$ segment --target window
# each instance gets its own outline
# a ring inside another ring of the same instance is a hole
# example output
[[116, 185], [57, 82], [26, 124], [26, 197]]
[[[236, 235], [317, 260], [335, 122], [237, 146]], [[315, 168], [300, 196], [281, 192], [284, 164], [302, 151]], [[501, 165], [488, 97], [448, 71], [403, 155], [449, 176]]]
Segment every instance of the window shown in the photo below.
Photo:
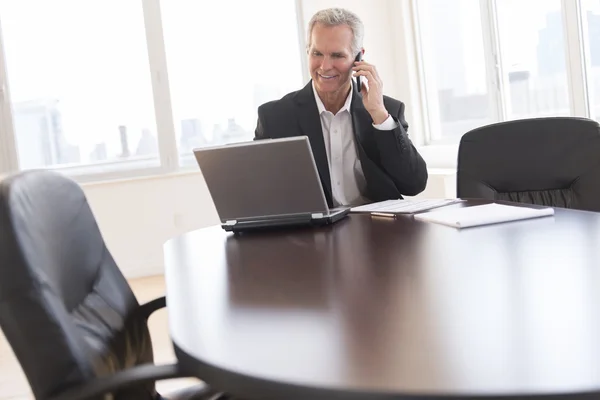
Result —
[[417, 0], [425, 83], [427, 107], [431, 140], [437, 143], [457, 141], [467, 130], [489, 123], [494, 119], [492, 105], [490, 100], [483, 42], [479, 0]]
[[506, 119], [512, 119], [547, 116], [564, 116], [570, 114], [569, 93], [566, 62], [565, 41], [563, 30], [563, 14], [561, 10], [561, 0], [496, 0], [497, 9], [500, 55], [502, 61], [504, 101]]
[[[191, 165], [194, 169], [192, 148], [253, 139], [258, 106], [302, 87], [305, 74], [304, 37], [300, 36], [298, 9], [308, 14], [312, 7], [297, 0], [223, 0], [217, 1], [179, 0], [83, 1], [73, 0], [0, 0], [0, 174], [19, 168], [58, 168], [87, 180], [160, 173]], [[411, 118], [424, 123], [425, 145], [449, 144], [453, 148], [463, 134], [482, 125], [519, 118], [574, 115], [600, 119], [600, 0], [413, 0], [405, 4], [402, 25], [378, 18], [375, 27], [368, 11], [370, 7], [395, 8], [384, 0], [368, 5], [358, 2], [368, 28], [365, 41], [379, 45], [381, 71], [408, 70], [408, 93], [388, 93], [398, 98], [410, 98]], [[397, 26], [402, 32], [407, 59], [417, 54], [418, 71], [413, 75], [414, 65], [394, 56], [392, 33]]]
[[[463, 134], [474, 128], [491, 123], [514, 119], [550, 116], [563, 116], [576, 115], [600, 118], [600, 0], [460, 0], [449, 2], [442, 0], [413, 0], [419, 42], [421, 73], [425, 90], [423, 98], [427, 114], [425, 118], [429, 125], [428, 144], [456, 143]], [[583, 110], [589, 98], [591, 110], [587, 116]], [[587, 93], [578, 83], [583, 79], [587, 84]], [[583, 37], [578, 36], [579, 31], [584, 32]]]
[[[303, 85], [295, 4], [294, 0], [255, 0], [251, 1], [225, 0], [211, 2], [209, 7], [205, 2], [196, 1], [166, 0], [161, 2], [161, 7], [175, 127], [180, 154], [185, 162], [192, 160], [192, 148], [207, 145], [215, 145], [237, 141], [252, 140], [257, 121], [257, 107], [265, 102], [278, 99], [290, 91], [297, 90]], [[269, 9], [268, 13], [255, 11]]]
[[193, 161], [191, 150], [196, 147], [251, 140], [256, 126], [258, 106], [301, 88], [303, 79], [302, 62], [303, 45], [299, 36], [296, 0], [224, 0], [208, 2], [193, 0], [117, 0], [95, 1], [65, 0], [0, 0], [0, 174], [17, 169], [58, 168], [82, 180], [107, 179], [173, 171]]
[[147, 160], [149, 165], [158, 165], [158, 149], [143, 17], [141, 2], [112, 0], [98, 2], [67, 0], [40, 1], [24, 0], [2, 0], [0, 4], [6, 69], [10, 91], [14, 130], [19, 166], [24, 169], [76, 165], [128, 160], [136, 158]]

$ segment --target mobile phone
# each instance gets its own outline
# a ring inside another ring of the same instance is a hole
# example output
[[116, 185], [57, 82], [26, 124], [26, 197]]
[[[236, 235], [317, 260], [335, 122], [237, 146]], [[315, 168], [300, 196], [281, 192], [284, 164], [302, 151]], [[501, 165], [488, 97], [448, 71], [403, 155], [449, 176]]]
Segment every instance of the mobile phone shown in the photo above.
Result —
[[[362, 87], [361, 84], [361, 78], [362, 77], [358, 76], [356, 78], [358, 90], [360, 92]], [[355, 61], [361, 61], [362, 59], [362, 52], [363, 51], [359, 52], [355, 58]]]

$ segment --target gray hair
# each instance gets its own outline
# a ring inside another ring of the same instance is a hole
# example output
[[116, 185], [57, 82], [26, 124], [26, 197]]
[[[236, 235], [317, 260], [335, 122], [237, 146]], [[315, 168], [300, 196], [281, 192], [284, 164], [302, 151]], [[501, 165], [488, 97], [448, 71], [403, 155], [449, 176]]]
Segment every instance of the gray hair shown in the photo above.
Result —
[[307, 49], [309, 49], [311, 45], [312, 33], [314, 26], [318, 23], [327, 26], [347, 25], [353, 31], [352, 49], [351, 49], [354, 56], [363, 48], [364, 29], [364, 25], [358, 16], [354, 13], [348, 10], [341, 8], [329, 8], [317, 12], [309, 21], [307, 35]]

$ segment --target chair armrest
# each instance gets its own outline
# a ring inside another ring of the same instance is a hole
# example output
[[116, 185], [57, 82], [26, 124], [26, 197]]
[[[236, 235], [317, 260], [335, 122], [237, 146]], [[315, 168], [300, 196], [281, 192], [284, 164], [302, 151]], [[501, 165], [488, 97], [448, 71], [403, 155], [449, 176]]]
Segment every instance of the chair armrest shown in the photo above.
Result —
[[127, 369], [108, 376], [98, 378], [76, 387], [68, 389], [62, 393], [52, 397], [50, 400], [82, 400], [96, 398], [102, 395], [137, 384], [153, 381], [176, 378], [188, 377], [188, 375], [182, 373], [177, 364], [163, 365], [145, 364]]
[[162, 308], [166, 307], [166, 296], [161, 297], [157, 298], [148, 302], [144, 304], [139, 306], [138, 312], [143, 318], [147, 320], [152, 313]]

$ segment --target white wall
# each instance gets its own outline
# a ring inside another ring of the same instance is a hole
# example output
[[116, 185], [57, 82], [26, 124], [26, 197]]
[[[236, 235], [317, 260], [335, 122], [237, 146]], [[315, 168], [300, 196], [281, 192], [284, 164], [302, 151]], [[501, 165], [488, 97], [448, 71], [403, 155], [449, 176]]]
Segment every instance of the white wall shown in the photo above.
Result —
[[160, 274], [163, 270], [163, 261], [162, 246], [165, 241], [172, 237], [185, 232], [218, 223], [218, 217], [203, 179], [200, 173], [185, 173], [150, 178], [101, 183], [84, 184], [83, 188], [111, 253], [127, 277], [134, 277]]
[[[113, 182], [84, 184], [84, 189], [111, 252], [127, 277], [133, 277], [163, 273], [162, 245], [168, 239], [178, 234], [219, 223], [216, 211], [200, 173], [196, 172]], [[411, 110], [418, 106], [418, 98], [414, 96], [414, 80], [410, 79], [414, 62], [411, 48], [407, 45], [405, 25], [409, 19], [402, 15], [409, 5], [408, 0], [351, 0], [341, 1], [319, 0], [302, 0], [300, 8], [306, 25], [313, 13], [320, 9], [335, 6], [345, 7], [355, 12], [363, 19], [365, 26], [365, 60], [375, 64], [384, 83], [384, 92], [407, 103], [406, 117], [411, 127], [409, 132], [414, 144], [420, 143], [419, 134], [421, 122], [413, 119]], [[418, 197], [455, 197], [454, 170], [431, 169], [427, 189]]]

